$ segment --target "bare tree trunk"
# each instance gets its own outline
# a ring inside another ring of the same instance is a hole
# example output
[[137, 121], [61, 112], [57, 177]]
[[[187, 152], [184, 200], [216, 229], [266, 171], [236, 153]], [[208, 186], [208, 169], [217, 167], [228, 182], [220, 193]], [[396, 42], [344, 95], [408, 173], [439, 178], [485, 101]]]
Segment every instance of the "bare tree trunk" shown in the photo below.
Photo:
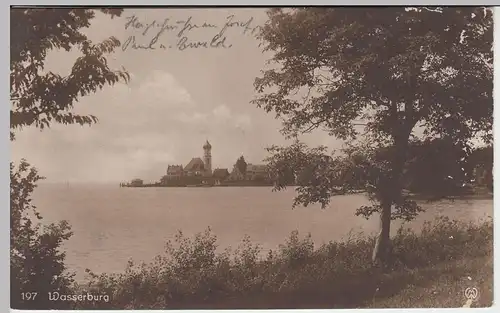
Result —
[[372, 257], [372, 262], [376, 265], [388, 265], [389, 258], [391, 253], [391, 243], [390, 234], [391, 214], [392, 204], [400, 200], [402, 190], [404, 165], [405, 165], [408, 146], [408, 142], [411, 129], [412, 128], [400, 126], [393, 136], [394, 140], [394, 149], [391, 158], [392, 169], [387, 181], [384, 182], [383, 190], [380, 199], [381, 210], [380, 213], [380, 231], [377, 237]]
[[378, 235], [376, 240], [375, 245], [372, 256], [372, 262], [376, 265], [382, 265], [386, 264], [389, 256], [390, 250], [390, 234], [391, 212], [391, 202], [385, 202], [381, 204], [382, 208], [380, 215], [380, 231]]

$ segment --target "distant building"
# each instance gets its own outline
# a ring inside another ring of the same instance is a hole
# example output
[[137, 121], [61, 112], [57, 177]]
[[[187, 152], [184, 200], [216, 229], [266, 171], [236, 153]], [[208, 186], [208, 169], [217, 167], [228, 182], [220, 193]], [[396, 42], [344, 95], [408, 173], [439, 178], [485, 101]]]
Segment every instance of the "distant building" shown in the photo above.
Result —
[[207, 176], [211, 176], [212, 174], [212, 160], [211, 151], [212, 147], [208, 140], [207, 140], [203, 147], [204, 153], [204, 157], [203, 161], [204, 163], [205, 175]]
[[268, 178], [267, 165], [255, 164], [256, 165], [248, 163], [247, 166], [246, 170], [245, 177], [247, 180], [263, 180], [267, 178]]
[[205, 185], [219, 185], [224, 181], [228, 180], [233, 181], [249, 181], [253, 180], [260, 181], [266, 181], [269, 177], [266, 165], [256, 164], [248, 164], [245, 173], [243, 173], [234, 165], [231, 173], [225, 168], [218, 168], [212, 171], [212, 157], [211, 152], [212, 146], [207, 140], [203, 146], [203, 157], [193, 157], [184, 167], [181, 165], [169, 165], [167, 169], [167, 174], [161, 178], [160, 183], [163, 185], [176, 185], [180, 184], [191, 185], [196, 185], [200, 184]]
[[130, 184], [130, 186], [135, 187], [139, 187], [144, 185], [142, 184], [144, 184], [142, 179], [133, 179]]
[[169, 165], [167, 169], [167, 175], [161, 180], [173, 180], [178, 179], [185, 176], [192, 177], [212, 177], [212, 159], [211, 152], [212, 146], [207, 140], [203, 147], [204, 154], [203, 155], [203, 159], [199, 157], [195, 157], [191, 159], [189, 163], [185, 166], [179, 165]]
[[205, 173], [205, 165], [201, 158], [194, 158], [184, 167], [184, 171], [187, 176], [203, 176], [201, 175]]
[[183, 176], [184, 176], [184, 170], [182, 166], [183, 165], [174, 165], [170, 166], [170, 164], [167, 169], [167, 179], [172, 179], [179, 178]]

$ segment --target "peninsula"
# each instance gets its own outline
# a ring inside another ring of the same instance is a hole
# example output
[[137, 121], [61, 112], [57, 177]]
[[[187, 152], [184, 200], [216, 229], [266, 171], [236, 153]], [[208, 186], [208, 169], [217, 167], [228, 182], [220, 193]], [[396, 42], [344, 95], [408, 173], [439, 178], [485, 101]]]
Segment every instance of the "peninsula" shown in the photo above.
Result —
[[207, 139], [203, 147], [203, 157], [193, 157], [185, 166], [181, 165], [167, 165], [166, 175], [162, 176], [159, 181], [151, 183], [146, 183], [141, 179], [137, 178], [128, 183], [123, 183], [119, 185], [122, 187], [211, 187], [218, 186], [222, 187], [227, 186], [273, 186], [266, 165], [262, 164], [255, 164], [247, 163], [243, 156], [239, 157], [230, 173], [227, 168], [216, 168], [212, 171], [212, 146]]

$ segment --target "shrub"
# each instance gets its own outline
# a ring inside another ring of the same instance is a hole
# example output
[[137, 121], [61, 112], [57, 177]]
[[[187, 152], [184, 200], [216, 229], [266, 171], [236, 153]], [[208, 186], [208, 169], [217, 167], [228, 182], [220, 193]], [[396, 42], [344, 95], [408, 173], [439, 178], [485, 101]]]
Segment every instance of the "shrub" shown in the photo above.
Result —
[[[10, 259], [11, 307], [17, 309], [62, 309], [69, 308], [69, 304], [62, 302], [50, 302], [47, 296], [48, 292], [69, 293], [73, 282], [73, 274], [67, 272], [65, 264], [65, 253], [60, 250], [61, 244], [72, 235], [69, 224], [65, 221], [43, 227], [38, 221], [42, 219], [32, 202], [31, 195], [38, 181], [42, 179], [35, 168], [32, 167], [23, 159], [17, 169], [10, 163], [10, 208], [11, 212], [10, 229]], [[27, 300], [26, 293], [37, 293], [37, 295], [31, 294], [31, 298]]]
[[390, 271], [371, 267], [371, 249], [374, 239], [360, 234], [341, 242], [330, 242], [315, 249], [310, 234], [301, 239], [298, 232], [292, 232], [288, 239], [274, 251], [270, 251], [263, 257], [261, 247], [252, 243], [247, 236], [234, 251], [227, 249], [218, 253], [217, 239], [210, 229], [191, 238], [187, 238], [180, 231], [173, 242], [167, 242], [165, 254], [157, 257], [152, 263], [136, 265], [131, 261], [123, 274], [97, 275], [89, 271], [90, 279], [86, 286], [79, 287], [93, 293], [107, 293], [113, 301], [105, 303], [82, 304], [81, 308], [147, 309], [226, 308], [314, 308], [359, 307], [377, 297], [390, 296], [408, 284], [419, 284], [420, 280], [410, 274], [414, 269], [427, 267], [453, 260], [488, 255], [492, 248], [492, 221], [479, 225], [452, 221], [447, 218], [439, 218], [433, 223], [426, 223], [418, 236], [408, 229], [400, 228], [393, 240], [394, 261]]

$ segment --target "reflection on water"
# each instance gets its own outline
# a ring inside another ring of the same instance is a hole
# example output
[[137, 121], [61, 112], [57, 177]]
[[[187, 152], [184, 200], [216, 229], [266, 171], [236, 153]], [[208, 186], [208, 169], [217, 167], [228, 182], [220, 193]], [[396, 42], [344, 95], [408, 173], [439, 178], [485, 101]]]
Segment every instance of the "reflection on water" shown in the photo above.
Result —
[[[65, 219], [70, 222], [74, 234], [65, 246], [69, 268], [77, 272], [77, 277], [82, 279], [85, 267], [98, 272], [114, 272], [123, 270], [129, 258], [139, 261], [150, 261], [164, 250], [165, 241], [172, 238], [181, 229], [186, 236], [203, 231], [209, 226], [217, 236], [219, 245], [224, 247], [237, 245], [245, 235], [249, 235], [253, 242], [260, 244], [265, 251], [275, 247], [284, 241], [291, 231], [298, 230], [302, 236], [310, 232], [314, 241], [319, 244], [333, 240], [342, 240], [352, 232], [374, 233], [378, 228], [378, 221], [375, 217], [368, 220], [355, 216], [354, 211], [368, 200], [362, 195], [355, 195], [334, 197], [328, 209], [321, 210], [319, 206], [291, 209], [294, 192], [292, 188], [282, 192], [272, 192], [268, 187], [186, 188], [121, 188], [105, 185], [92, 186], [86, 185], [73, 185], [69, 188], [57, 185], [42, 185], [35, 191], [34, 200], [46, 223]], [[467, 200], [447, 201], [422, 205], [428, 210], [407, 226], [419, 229], [425, 220], [430, 220], [439, 215], [446, 215], [453, 219], [466, 220], [477, 220], [493, 215], [493, 200]], [[396, 230], [402, 222], [395, 222], [392, 231]]]

